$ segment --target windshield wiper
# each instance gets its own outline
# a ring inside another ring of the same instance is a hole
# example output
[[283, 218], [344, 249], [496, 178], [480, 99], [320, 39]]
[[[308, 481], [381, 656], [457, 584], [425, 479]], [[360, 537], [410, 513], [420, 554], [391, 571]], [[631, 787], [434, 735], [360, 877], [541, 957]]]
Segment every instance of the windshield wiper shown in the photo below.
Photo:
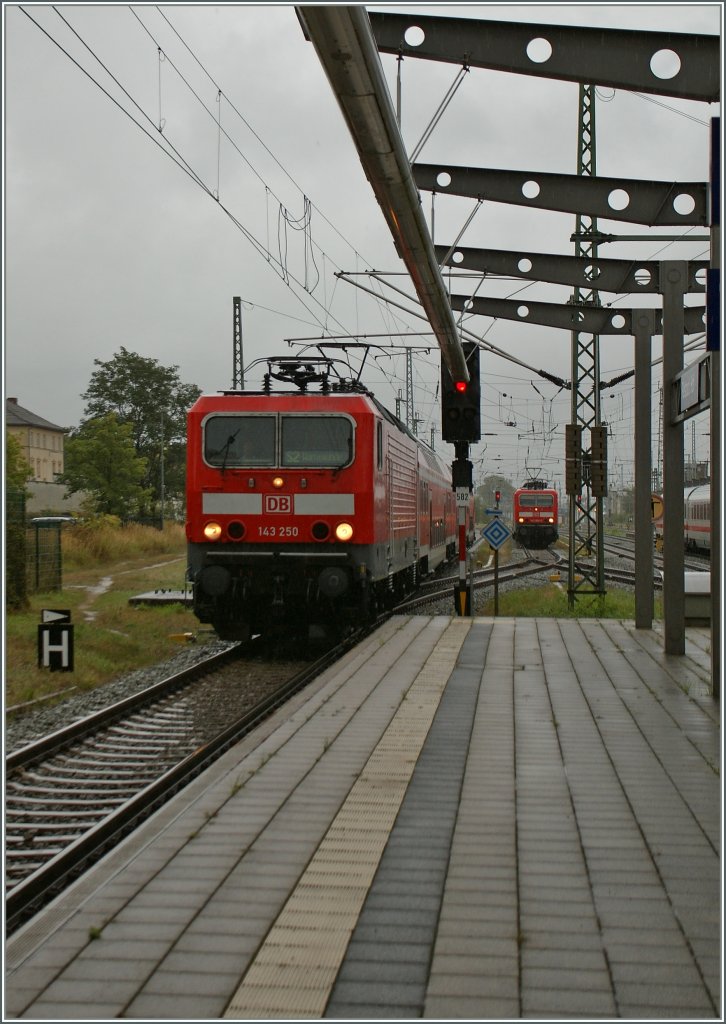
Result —
[[224, 446], [211, 454], [215, 456], [222, 454], [222, 461], [220, 469], [223, 474], [226, 468], [226, 463], [230, 449], [240, 429], [239, 427], [233, 434], [229, 436]]
[[352, 437], [348, 435], [347, 441], [348, 453], [345, 461], [341, 465], [333, 467], [333, 478], [344, 468], [351, 463], [353, 455]]

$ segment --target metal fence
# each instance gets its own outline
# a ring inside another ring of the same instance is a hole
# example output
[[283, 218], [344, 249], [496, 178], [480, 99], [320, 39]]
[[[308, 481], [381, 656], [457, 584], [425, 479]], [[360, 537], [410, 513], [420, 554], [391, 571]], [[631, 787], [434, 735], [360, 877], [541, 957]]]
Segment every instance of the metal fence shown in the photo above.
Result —
[[37, 519], [28, 524], [26, 517], [26, 497], [24, 492], [9, 488], [6, 491], [6, 555], [5, 600], [7, 608], [20, 609], [25, 606], [29, 594], [40, 592], [50, 592], [62, 589], [62, 569], [61, 530], [63, 520], [56, 517], [46, 517]]
[[45, 517], [32, 520], [26, 536], [26, 577], [28, 592], [33, 593], [57, 591], [62, 589], [62, 560], [61, 537], [62, 520], [55, 517]]

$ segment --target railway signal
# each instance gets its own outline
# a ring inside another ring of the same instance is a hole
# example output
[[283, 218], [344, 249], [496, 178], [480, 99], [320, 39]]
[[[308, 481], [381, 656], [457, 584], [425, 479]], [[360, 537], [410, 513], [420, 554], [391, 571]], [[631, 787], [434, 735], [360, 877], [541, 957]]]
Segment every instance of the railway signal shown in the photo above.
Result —
[[463, 342], [462, 346], [470, 376], [470, 381], [453, 380], [446, 365], [442, 360], [441, 372], [442, 418], [442, 440], [449, 442], [472, 442], [479, 441], [481, 437], [480, 388], [480, 359], [478, 346], [471, 342]]
[[591, 489], [593, 497], [603, 497], [607, 495], [607, 426], [593, 426], [590, 431], [591, 437], [591, 456], [590, 467]]
[[469, 493], [473, 490], [473, 464], [470, 459], [457, 458], [452, 461], [452, 489], [456, 491], [462, 488], [466, 488]]

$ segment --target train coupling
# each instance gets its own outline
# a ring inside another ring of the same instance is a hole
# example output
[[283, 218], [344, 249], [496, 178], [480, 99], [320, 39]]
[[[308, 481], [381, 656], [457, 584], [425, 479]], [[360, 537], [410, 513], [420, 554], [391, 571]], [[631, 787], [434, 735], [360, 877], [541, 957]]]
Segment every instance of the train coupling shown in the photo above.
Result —
[[284, 584], [285, 580], [282, 575], [273, 576], [273, 590], [271, 604], [272, 610], [279, 610], [283, 608], [285, 604], [284, 593]]

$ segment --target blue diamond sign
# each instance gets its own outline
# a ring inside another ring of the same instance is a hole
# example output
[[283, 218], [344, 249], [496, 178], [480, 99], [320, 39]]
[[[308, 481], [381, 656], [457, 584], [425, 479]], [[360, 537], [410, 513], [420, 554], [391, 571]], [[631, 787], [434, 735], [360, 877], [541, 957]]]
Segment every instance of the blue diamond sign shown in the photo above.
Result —
[[497, 517], [485, 527], [482, 532], [484, 537], [487, 541], [492, 549], [497, 550], [503, 545], [510, 536], [510, 531], [506, 525]]

